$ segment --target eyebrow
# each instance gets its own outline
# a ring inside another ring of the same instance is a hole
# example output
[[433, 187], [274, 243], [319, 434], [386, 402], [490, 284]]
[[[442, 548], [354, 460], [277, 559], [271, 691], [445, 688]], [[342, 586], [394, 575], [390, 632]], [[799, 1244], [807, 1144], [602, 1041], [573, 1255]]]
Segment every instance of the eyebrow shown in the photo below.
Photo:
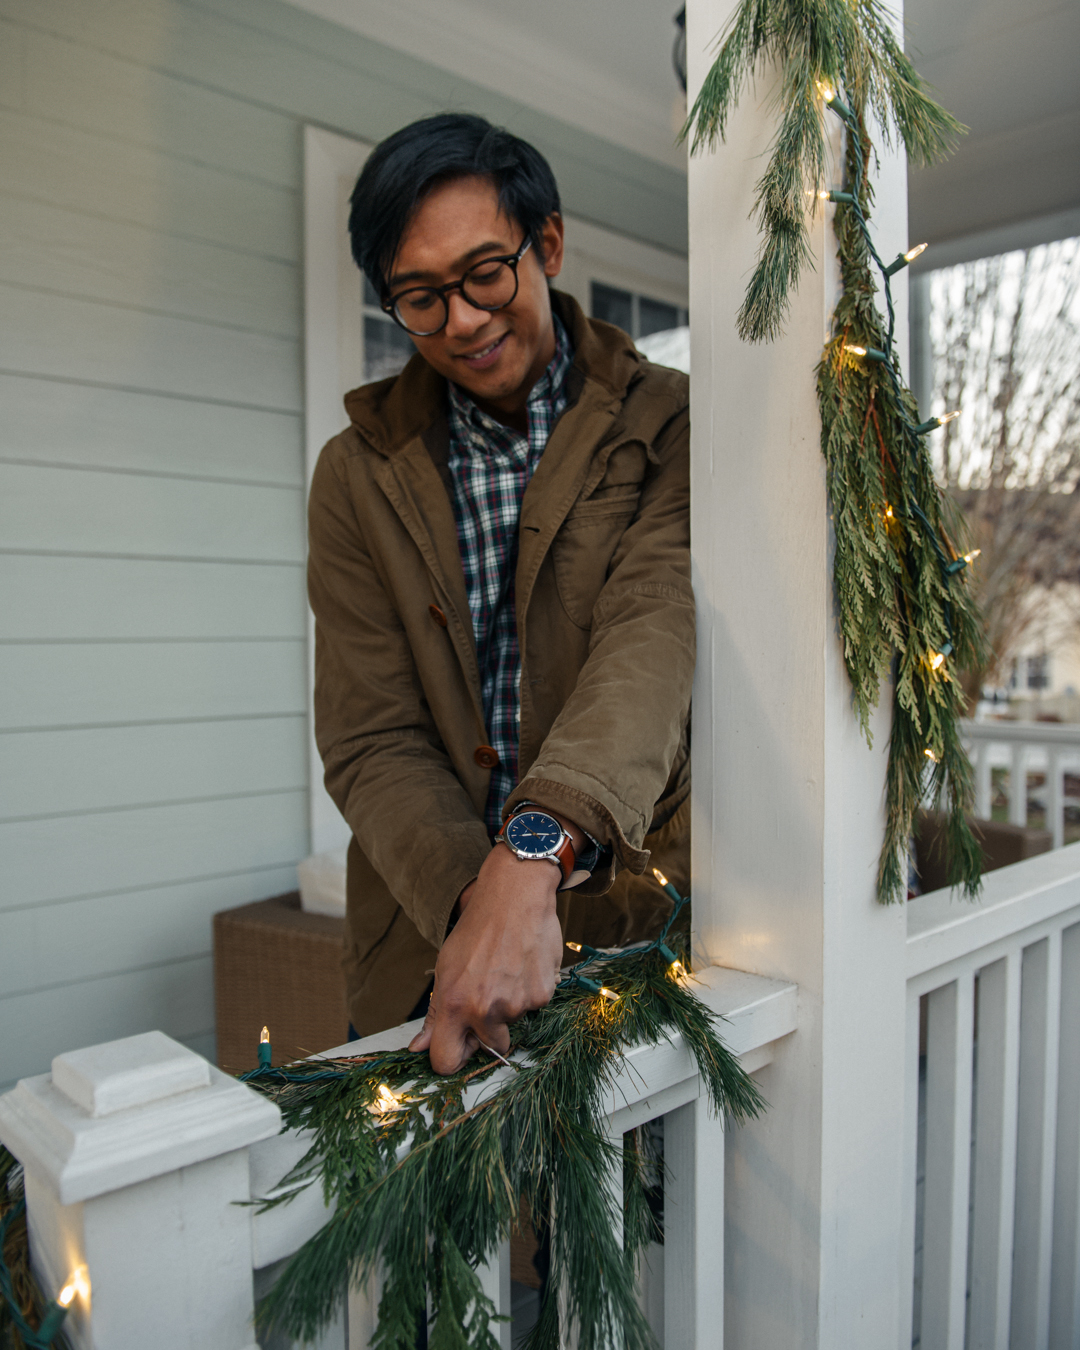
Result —
[[[513, 252], [512, 248], [508, 249], [503, 241], [488, 241], [474, 248], [463, 255], [457, 260], [455, 268], [467, 268], [471, 260], [475, 259], [481, 255], [492, 253]], [[415, 282], [421, 282], [432, 277], [433, 273], [421, 271], [415, 271], [406, 273], [396, 273], [389, 278], [387, 284], [389, 290], [395, 290], [408, 283]]]

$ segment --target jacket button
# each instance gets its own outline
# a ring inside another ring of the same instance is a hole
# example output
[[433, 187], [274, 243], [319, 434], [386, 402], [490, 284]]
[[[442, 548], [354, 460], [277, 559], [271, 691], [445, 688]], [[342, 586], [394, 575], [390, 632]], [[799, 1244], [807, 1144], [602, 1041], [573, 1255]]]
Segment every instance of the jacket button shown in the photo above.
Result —
[[500, 763], [498, 754], [494, 748], [483, 744], [474, 751], [474, 761], [481, 769], [496, 769]]
[[440, 627], [447, 628], [448, 622], [445, 612], [435, 604], [429, 605], [429, 613], [433, 621]]

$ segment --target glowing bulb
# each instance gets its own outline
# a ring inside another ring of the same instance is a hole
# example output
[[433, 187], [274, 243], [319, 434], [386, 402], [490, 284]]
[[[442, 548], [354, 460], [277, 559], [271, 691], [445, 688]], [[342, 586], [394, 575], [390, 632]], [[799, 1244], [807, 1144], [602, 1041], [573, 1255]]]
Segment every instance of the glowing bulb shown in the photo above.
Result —
[[931, 650], [929, 654], [929, 662], [931, 669], [936, 671], [943, 665], [945, 658], [943, 653]]
[[945, 425], [954, 420], [960, 416], [961, 410], [957, 409], [943, 414], [939, 420], [939, 425]]
[[821, 200], [828, 201], [831, 199], [831, 191], [828, 189], [819, 189], [816, 196]]
[[974, 559], [981, 555], [981, 549], [977, 548], [964, 555], [964, 561], [969, 564], [974, 561]]
[[385, 1083], [378, 1086], [376, 1098], [371, 1105], [370, 1109], [374, 1114], [383, 1115], [396, 1109], [400, 1104], [399, 1100]]
[[582, 945], [579, 943], [567, 941], [565, 944], [569, 949], [577, 953], [582, 952]]
[[931, 748], [927, 747], [924, 752], [925, 756], [935, 764], [939, 762], [939, 757]]
[[655, 878], [661, 886], [665, 886], [669, 884], [668, 879], [660, 870], [654, 867], [652, 870]]
[[823, 100], [828, 103], [833, 101], [836, 96], [836, 90], [829, 82], [822, 80], [818, 80], [815, 82], [818, 91]]
[[680, 960], [677, 959], [670, 965], [669, 970], [672, 976], [677, 980], [683, 977], [686, 973], [685, 968]]
[[884, 519], [891, 522], [894, 518], [894, 513], [891, 504], [887, 504], [884, 514]]
[[90, 1288], [85, 1267], [79, 1267], [71, 1275], [68, 1282], [59, 1293], [56, 1300], [64, 1309], [68, 1308], [77, 1295], [84, 1300], [89, 1300]]
[[910, 263], [919, 256], [928, 248], [928, 244], [924, 242], [908, 250], [903, 256], [906, 262]]
[[268, 1044], [270, 1040], [268, 1028], [265, 1024], [261, 1030], [260, 1039], [260, 1044]]
[[608, 1001], [613, 1002], [618, 1001], [620, 996], [614, 991], [609, 988], [602, 986], [599, 990], [599, 994]]
[[850, 344], [846, 344], [846, 350], [854, 355], [862, 357], [867, 354], [867, 349], [861, 346]]

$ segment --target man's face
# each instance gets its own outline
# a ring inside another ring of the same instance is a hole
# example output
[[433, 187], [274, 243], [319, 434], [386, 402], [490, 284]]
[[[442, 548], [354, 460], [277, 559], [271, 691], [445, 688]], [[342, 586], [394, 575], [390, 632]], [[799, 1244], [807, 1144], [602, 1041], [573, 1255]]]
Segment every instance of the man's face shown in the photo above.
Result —
[[[430, 336], [412, 338], [417, 348], [434, 369], [469, 392], [478, 403], [508, 421], [522, 414], [529, 393], [554, 355], [555, 339], [546, 278], [558, 275], [563, 257], [563, 230], [561, 217], [551, 216], [543, 229], [544, 257], [531, 247], [518, 263], [518, 294], [507, 307], [491, 312], [472, 307], [457, 290], [448, 294], [449, 318], [443, 330]], [[421, 202], [407, 227], [391, 269], [388, 288], [391, 296], [411, 286], [438, 286], [460, 279], [466, 269], [488, 256], [515, 254], [526, 232], [499, 209], [497, 190], [489, 178], [471, 177], [452, 180], [433, 189]]]

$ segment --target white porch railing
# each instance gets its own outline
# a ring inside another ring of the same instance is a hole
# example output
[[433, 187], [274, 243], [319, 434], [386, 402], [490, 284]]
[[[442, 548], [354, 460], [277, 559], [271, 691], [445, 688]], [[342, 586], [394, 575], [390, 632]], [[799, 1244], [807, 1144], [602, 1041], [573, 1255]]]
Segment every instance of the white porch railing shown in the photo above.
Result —
[[[79, 1350], [253, 1350], [253, 1296], [271, 1285], [277, 1265], [320, 1228], [327, 1216], [317, 1184], [265, 1214], [239, 1202], [267, 1195], [308, 1146], [300, 1134], [280, 1134], [278, 1109], [249, 1088], [226, 1078], [179, 1044], [156, 1032], [57, 1057], [51, 1074], [23, 1081], [0, 1101], [0, 1138], [25, 1164], [34, 1267], [46, 1291], [55, 1293], [73, 1271], [85, 1266], [91, 1292], [77, 1297], [66, 1327]], [[721, 1344], [723, 1322], [724, 1125], [710, 1116], [691, 1054], [678, 1039], [629, 1053], [610, 1103], [609, 1128], [613, 1136], [660, 1116], [665, 1120], [665, 1248], [649, 1272], [648, 1308], [666, 1350]], [[724, 1039], [751, 1072], [770, 1062], [775, 1043], [796, 1029], [796, 986], [714, 966], [701, 973], [698, 993], [725, 1018]], [[319, 1350], [361, 1350], [374, 1332], [377, 1290], [353, 1288], [342, 1316], [321, 1340]], [[509, 1253], [506, 1246], [483, 1277], [497, 1310], [510, 1313]], [[417, 1029], [415, 1023], [327, 1053], [332, 1056], [403, 1046]], [[509, 1350], [510, 1325], [501, 1323], [498, 1336]], [[497, 1075], [473, 1094], [490, 1092]]]
[[1076, 1350], [1080, 1339], [1080, 844], [987, 874], [982, 903], [968, 906], [944, 890], [918, 898], [908, 905], [905, 1232], [903, 1248], [908, 1264], [900, 1286], [905, 1310], [899, 1345], [931, 1350]]
[[[1029, 798], [1033, 798], [1046, 812], [1046, 828], [1052, 832], [1054, 849], [1064, 844], [1066, 808], [1080, 807], [1080, 797], [1065, 794], [1065, 774], [1080, 774], [1080, 724], [985, 721], [965, 721], [962, 725], [962, 736], [973, 762], [976, 782], [975, 814], [980, 818], [990, 819], [993, 795], [992, 772], [996, 767], [1008, 769], [1009, 822], [1015, 825], [1026, 826]], [[1045, 774], [1044, 785], [1028, 789], [1028, 773]]]

